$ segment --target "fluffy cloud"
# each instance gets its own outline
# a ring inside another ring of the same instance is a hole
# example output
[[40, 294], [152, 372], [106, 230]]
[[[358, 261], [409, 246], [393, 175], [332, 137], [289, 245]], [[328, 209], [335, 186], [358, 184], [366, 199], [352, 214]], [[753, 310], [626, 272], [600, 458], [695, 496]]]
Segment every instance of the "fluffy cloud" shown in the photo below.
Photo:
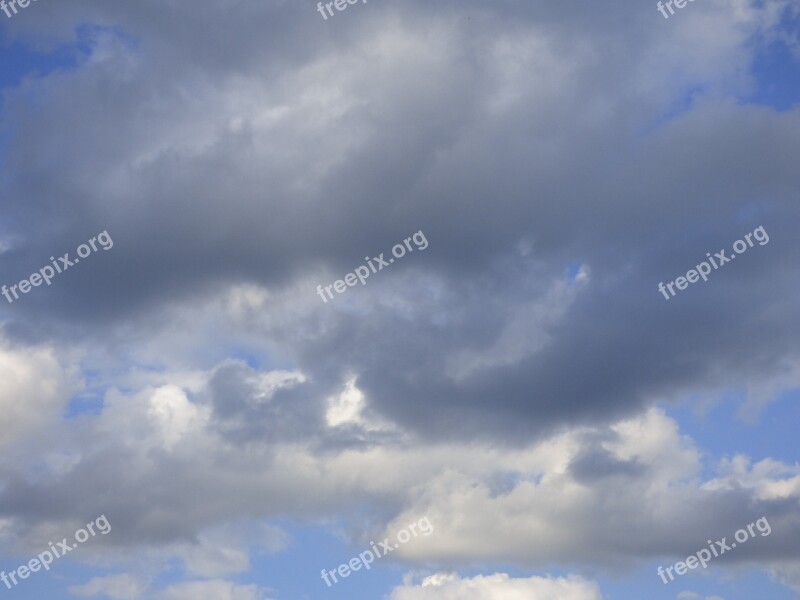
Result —
[[[241, 364], [228, 362], [205, 373], [205, 384], [190, 395], [176, 386], [151, 387], [127, 394], [110, 392], [103, 412], [82, 418], [79, 431], [61, 433], [52, 444], [77, 455], [66, 471], [45, 472], [39, 481], [26, 481], [20, 476], [29, 465], [18, 464], [17, 486], [0, 492], [0, 508], [19, 519], [8, 535], [27, 538], [29, 544], [43, 543], [56, 532], [74, 530], [73, 521], [50, 521], [47, 526], [25, 527], [24, 522], [46, 520], [53, 509], [49, 502], [23, 503], [23, 497], [58, 498], [61, 510], [104, 512], [114, 524], [115, 535], [101, 541], [117, 547], [123, 563], [127, 545], [157, 544], [164, 557], [178, 557], [189, 575], [220, 578], [247, 570], [251, 547], [280, 551], [285, 542], [279, 530], [267, 529], [255, 536], [222, 525], [240, 520], [239, 514], [260, 523], [282, 514], [317, 519], [351, 516], [351, 498], [358, 497], [378, 525], [352, 528], [359, 544], [389, 536], [424, 515], [430, 518], [436, 533], [403, 545], [391, 557], [408, 561], [458, 564], [508, 561], [538, 569], [552, 564], [618, 567], [655, 557], [685, 557], [687, 539], [702, 547], [707, 538], [719, 538], [767, 514], [773, 534], [740, 548], [730, 560], [765, 564], [797, 556], [793, 537], [800, 527], [790, 508], [799, 502], [798, 467], [771, 460], [754, 462], [742, 456], [709, 464], [691, 439], [681, 434], [676, 423], [657, 408], [606, 426], [585, 426], [518, 448], [456, 443], [430, 444], [406, 435], [389, 436], [353, 425], [347, 431], [320, 418], [331, 408], [324, 403], [294, 403], [311, 383], [280, 373], [260, 373]], [[235, 406], [254, 411], [246, 420], [292, 423], [308, 411], [317, 411], [316, 427], [303, 443], [277, 436], [258, 439], [230, 437], [231, 414], [216, 412], [221, 369], [225, 369], [225, 389], [236, 390]], [[341, 393], [355, 395], [355, 383], [347, 382]], [[214, 502], [196, 503], [202, 497], [214, 497]]]
[[[730, 485], [722, 490], [717, 478], [703, 481], [701, 456], [692, 441], [680, 435], [673, 421], [653, 410], [640, 417], [620, 422], [607, 430], [589, 429], [568, 434], [531, 448], [527, 453], [505, 456], [506, 470], [481, 473], [452, 466], [415, 489], [413, 506], [390, 525], [387, 531], [394, 532], [415, 514], [426, 514], [436, 526], [437, 535], [401, 548], [400, 553], [418, 559], [462, 561], [501, 559], [541, 567], [555, 560], [565, 565], [588, 564], [624, 565], [632, 560], [668, 555], [681, 556], [689, 539], [702, 546], [706, 539], [726, 536], [765, 513], [781, 519], [780, 527], [795, 530], [800, 525], [789, 507], [797, 507], [800, 496], [791, 484], [800, 472], [797, 467], [766, 461], [742, 467], [741, 473], [724, 476]], [[780, 534], [780, 539], [737, 550], [736, 560], [768, 561], [770, 556], [796, 553], [792, 540]], [[758, 489], [784, 489], [780, 498], [759, 497]], [[727, 461], [720, 462], [719, 471], [727, 471]], [[693, 506], [689, 515], [680, 507]]]
[[438, 574], [426, 578], [418, 585], [407, 584], [394, 590], [390, 596], [390, 600], [602, 600], [598, 585], [578, 577], [558, 578], [533, 577], [525, 579], [511, 577], [505, 574], [496, 574], [489, 576], [479, 576], [469, 579], [463, 579], [453, 574]]
[[30, 439], [45, 426], [57, 423], [60, 419], [69, 399], [69, 394], [76, 389], [76, 384], [68, 372], [61, 366], [54, 351], [43, 347], [10, 347], [0, 340], [0, 432], [0, 447], [6, 449], [15, 442]]
[[87, 598], [101, 596], [109, 598], [113, 600], [137, 600], [143, 597], [147, 589], [147, 585], [138, 579], [130, 575], [124, 574], [101, 577], [97, 577], [92, 579], [84, 585], [70, 587], [69, 591], [71, 595]]

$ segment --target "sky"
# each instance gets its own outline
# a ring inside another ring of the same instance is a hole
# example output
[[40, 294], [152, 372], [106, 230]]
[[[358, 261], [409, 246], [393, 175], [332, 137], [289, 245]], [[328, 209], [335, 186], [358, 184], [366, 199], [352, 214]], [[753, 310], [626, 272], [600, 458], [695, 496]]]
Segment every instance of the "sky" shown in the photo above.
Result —
[[[796, 0], [693, 0], [664, 19], [656, 3], [513, 0], [371, 0], [327, 8], [309, 1], [35, 0], [0, 19], [0, 598], [131, 600], [731, 600], [800, 598], [800, 404], [799, 292], [800, 6]], [[706, 567], [682, 563], [714, 548]]]

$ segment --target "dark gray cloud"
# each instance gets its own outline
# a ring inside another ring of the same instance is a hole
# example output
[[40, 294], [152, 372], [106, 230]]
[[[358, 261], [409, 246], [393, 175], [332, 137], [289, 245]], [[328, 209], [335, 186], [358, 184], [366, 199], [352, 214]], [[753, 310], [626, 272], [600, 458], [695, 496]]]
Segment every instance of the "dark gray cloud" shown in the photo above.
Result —
[[[522, 439], [567, 423], [612, 419], [691, 386], [712, 386], [771, 365], [796, 336], [794, 309], [782, 299], [797, 296], [794, 280], [797, 171], [786, 157], [797, 155], [800, 124], [795, 114], [732, 105], [709, 92], [687, 113], [659, 126], [664, 97], [645, 93], [642, 70], [652, 67], [648, 48], [672, 39], [663, 28], [629, 36], [620, 15], [644, 22], [643, 14], [619, 3], [601, 7], [473, 4], [474, 14], [462, 5], [378, 7], [328, 24], [288, 3], [242, 4], [223, 13], [187, 5], [118, 7], [86, 2], [71, 10], [55, 9], [67, 23], [83, 17], [111, 28], [92, 33], [93, 55], [80, 69], [26, 84], [42, 100], [23, 104], [21, 91], [9, 95], [6, 210], [19, 241], [0, 258], [2, 280], [14, 282], [105, 228], [116, 246], [5, 309], [9, 333], [26, 338], [103, 338], [111, 328], [157, 328], [159, 310], [192, 303], [246, 281], [279, 292], [324, 269], [336, 278], [415, 231], [424, 230], [432, 246], [369, 282], [369, 294], [389, 293], [416, 304], [411, 319], [379, 301], [366, 318], [320, 303], [306, 315], [327, 324], [314, 338], [296, 338], [274, 323], [264, 332], [265, 344], [281, 338], [283, 353], [312, 380], [318, 403], [352, 372], [379, 412], [422, 434]], [[531, 350], [454, 378], [446, 366], [460, 353], [490, 346], [501, 352], [513, 316], [544, 300], [560, 276], [575, 264], [587, 266], [590, 282], [564, 304], [565, 312], [536, 330]], [[671, 280], [760, 224], [773, 239], [667, 303], [656, 291], [657, 282]], [[674, 93], [676, 99], [700, 77], [714, 91], [723, 77], [689, 70]], [[720, 55], [725, 43], [706, 52], [724, 74], [748, 66]], [[426, 277], [400, 287], [386, 281], [409, 272]], [[446, 292], [423, 303], [429, 285], [441, 286]]]

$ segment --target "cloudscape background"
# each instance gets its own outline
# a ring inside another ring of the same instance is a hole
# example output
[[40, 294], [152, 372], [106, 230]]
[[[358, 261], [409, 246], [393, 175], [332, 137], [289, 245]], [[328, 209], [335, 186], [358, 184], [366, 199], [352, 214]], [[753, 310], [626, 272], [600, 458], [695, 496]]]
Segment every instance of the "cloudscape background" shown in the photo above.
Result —
[[[0, 298], [0, 566], [7, 573], [104, 513], [113, 527], [0, 596], [19, 599], [208, 600], [639, 600], [786, 600], [800, 597], [800, 467], [798, 463], [800, 198], [800, 5], [794, 0], [696, 0], [664, 20], [654, 2], [501, 0], [370, 0], [323, 19], [312, 1], [38, 0], [9, 19], [0, 12], [0, 283], [11, 286], [105, 229], [114, 243], [11, 304]], [[773, 529], [666, 586], [655, 573], [764, 515]], [[770, 239], [667, 301], [656, 289], [761, 225]], [[425, 516], [435, 528], [330, 588], [319, 576]], [[429, 243], [325, 304], [315, 292], [420, 230]]]

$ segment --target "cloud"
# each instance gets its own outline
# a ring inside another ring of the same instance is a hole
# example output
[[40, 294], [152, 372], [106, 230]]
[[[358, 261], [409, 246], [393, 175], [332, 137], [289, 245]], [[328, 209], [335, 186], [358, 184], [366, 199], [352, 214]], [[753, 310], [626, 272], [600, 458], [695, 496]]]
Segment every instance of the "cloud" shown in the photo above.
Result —
[[725, 600], [720, 596], [708, 596], [704, 597], [699, 594], [692, 591], [684, 591], [680, 592], [676, 598], [676, 600]]
[[[800, 181], [784, 157], [798, 153], [799, 116], [730, 101], [751, 91], [752, 38], [773, 31], [787, 4], [775, 2], [697, 5], [667, 26], [620, 2], [597, 9], [551, 8], [512, 2], [502, 9], [475, 2], [432, 7], [418, 2], [364, 12], [348, 34], [298, 17], [296, 7], [243, 2], [221, 33], [217, 16], [184, 2], [115, 7], [90, 3], [73, 11], [55, 10], [36, 27], [62, 42], [78, 35], [87, 60], [8, 91], [9, 148], [8, 219], [24, 232], [0, 258], [0, 276], [15, 282], [52, 254], [69, 250], [98, 230], [109, 229], [116, 246], [14, 305], [12, 334], [24, 340], [44, 336], [112, 347], [133, 330], [156, 335], [175, 318], [194, 323], [192, 333], [251, 339], [265, 353], [314, 383], [313, 401], [329, 399], [353, 376], [375, 415], [420, 435], [521, 443], [574, 423], [610, 422], [643, 409], [657, 397], [673, 400], [689, 389], [718, 394], [728, 387], [755, 387], [770, 377], [797, 388], [794, 319], [780, 300], [797, 292], [790, 272], [799, 256], [775, 245], [790, 238], [799, 213], [790, 192]], [[774, 241], [714, 281], [666, 303], [654, 286], [763, 222]], [[432, 246], [334, 304], [322, 306], [312, 289], [422, 228]], [[220, 310], [200, 324], [189, 319], [236, 287], [253, 290], [249, 302], [260, 308], [233, 322]], [[187, 24], [186, 34], [174, 40], [148, 15]], [[204, 42], [213, 31], [219, 40], [237, 39], [236, 47], [212, 50]], [[234, 431], [230, 435], [256, 436], [265, 419], [259, 419]], [[72, 32], [73, 22], [96, 23], [88, 32]], [[183, 348], [187, 364], [205, 347]], [[47, 231], [37, 226], [42, 213], [54, 217]], [[582, 278], [566, 275], [580, 263]], [[266, 31], [295, 31], [290, 39]], [[642, 29], [622, 28], [632, 18]]]
[[795, 562], [787, 561], [776, 561], [768, 570], [771, 578], [797, 593], [800, 593], [800, 569]]
[[[799, 467], [767, 456], [710, 455], [659, 407], [699, 396], [711, 402], [737, 391], [748, 416], [800, 386], [796, 312], [800, 173], [790, 158], [800, 155], [800, 110], [759, 105], [755, 66], [771, 42], [797, 50], [797, 36], [779, 27], [792, 6], [787, 0], [699, 2], [665, 25], [655, 9], [614, 0], [602, 4], [412, 0], [368, 7], [333, 25], [298, 3], [240, 0], [230, 11], [185, 0], [55, 4], [3, 31], [20, 44], [74, 51], [72, 63], [3, 88], [1, 280], [11, 284], [106, 228], [116, 244], [11, 305], [1, 301], [0, 423], [5, 460], [0, 488], [0, 537], [11, 546], [37, 548], [85, 523], [85, 513], [110, 515], [115, 534], [86, 547], [81, 559], [130, 565], [132, 551], [180, 564], [191, 580], [163, 590], [164, 597], [251, 598], [262, 590], [222, 580], [248, 571], [254, 547], [283, 548], [283, 532], [258, 529], [276, 518], [347, 522], [354, 544], [391, 533], [426, 514], [437, 533], [401, 548], [388, 560], [451, 566], [502, 561], [529, 568], [590, 566], [619, 572], [660, 556], [677, 558], [766, 514], [775, 530], [718, 562], [766, 566], [781, 583], [798, 585], [790, 563], [798, 558]], [[598, 594], [582, 579], [435, 576], [396, 593], [529, 593]], [[763, 223], [772, 241], [668, 302], [656, 288]], [[421, 229], [431, 246], [324, 305], [313, 291]], [[126, 593], [139, 580], [113, 576], [74, 588], [84, 593]]]
[[170, 586], [158, 594], [158, 600], [267, 600], [264, 592], [254, 585], [239, 585], [222, 580], [210, 580], [208, 581], [197, 581], [180, 583]]
[[[797, 557], [793, 538], [800, 526], [792, 515], [800, 497], [798, 467], [769, 459], [755, 462], [743, 456], [712, 463], [661, 409], [652, 409], [608, 426], [580, 426], [521, 448], [453, 442], [432, 443], [404, 434], [393, 435], [325, 423], [326, 403], [294, 402], [314, 383], [225, 362], [226, 389], [238, 390], [234, 407], [254, 411], [246, 420], [291, 423], [310, 411], [318, 417], [305, 432], [256, 438], [229, 436], [231, 414], [214, 411], [221, 369], [213, 366], [192, 394], [172, 385], [109, 393], [103, 411], [65, 424], [49, 445], [75, 457], [66, 468], [43, 470], [37, 481], [22, 476], [32, 466], [24, 462], [11, 467], [12, 486], [0, 491], [0, 509], [11, 518], [7, 542], [22, 540], [35, 548], [63, 532], [74, 531], [78, 516], [88, 511], [107, 514], [114, 526], [114, 535], [96, 541], [96, 551], [124, 565], [130, 546], [157, 548], [163, 557], [178, 558], [190, 576], [221, 577], [246, 572], [254, 547], [278, 551], [286, 544], [281, 531], [259, 527], [279, 515], [319, 520], [356, 518], [351, 498], [359, 497], [359, 518], [350, 528], [354, 545], [388, 536], [427, 515], [436, 533], [400, 547], [390, 558], [416, 563], [469, 564], [502, 561], [533, 568], [585, 565], [615, 570], [652, 558], [685, 557], [687, 538], [700, 548], [708, 538], [718, 539], [766, 514], [774, 532], [767, 538], [760, 538], [719, 560], [771, 565], [772, 561]], [[276, 382], [265, 395], [262, 382]], [[52, 518], [56, 508], [70, 518]], [[680, 507], [694, 506], [688, 515]]]
[[96, 577], [92, 579], [86, 584], [78, 586], [70, 586], [69, 593], [75, 596], [88, 598], [97, 596], [101, 596], [109, 598], [113, 600], [137, 600], [143, 597], [148, 587], [145, 583], [133, 576], [124, 574], [101, 577]]
[[46, 347], [16, 347], [7, 345], [4, 341], [0, 341], [0, 430], [3, 434], [0, 438], [0, 447], [6, 448], [21, 440], [29, 439], [48, 425], [52, 425], [58, 422], [65, 407], [70, 393], [77, 388], [74, 378], [59, 362], [55, 352]]
[[98, 596], [115, 600], [136, 600], [145, 597], [161, 600], [268, 600], [267, 591], [254, 585], [242, 585], [220, 579], [210, 579], [186, 581], [170, 585], [161, 589], [153, 589], [149, 583], [128, 574], [120, 574], [94, 578], [84, 585], [69, 587], [69, 593], [74, 596], [89, 598]]
[[393, 590], [388, 599], [393, 600], [602, 600], [599, 588], [596, 583], [587, 581], [579, 577], [557, 578], [532, 577], [527, 579], [513, 578], [506, 574], [496, 574], [489, 576], [479, 576], [469, 579], [464, 579], [454, 574], [441, 573], [427, 577], [418, 585], [406, 584]]
[[251, 547], [274, 554], [279, 552], [285, 548], [288, 540], [286, 534], [278, 528], [265, 526], [253, 527], [227, 526], [210, 530], [199, 535], [196, 542], [180, 544], [165, 550], [166, 555], [178, 555], [183, 562], [186, 572], [189, 576], [210, 578], [241, 574], [250, 570], [250, 553]]

